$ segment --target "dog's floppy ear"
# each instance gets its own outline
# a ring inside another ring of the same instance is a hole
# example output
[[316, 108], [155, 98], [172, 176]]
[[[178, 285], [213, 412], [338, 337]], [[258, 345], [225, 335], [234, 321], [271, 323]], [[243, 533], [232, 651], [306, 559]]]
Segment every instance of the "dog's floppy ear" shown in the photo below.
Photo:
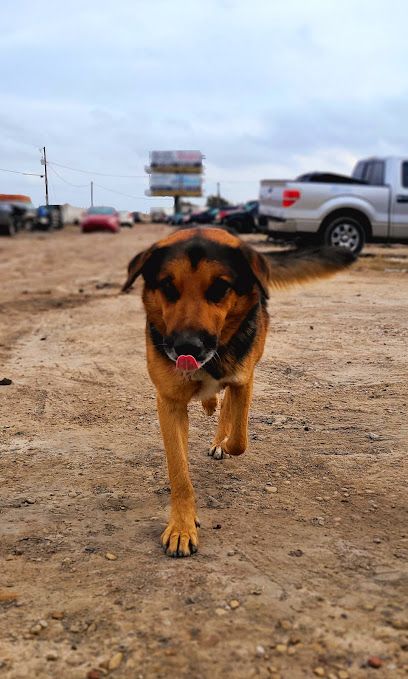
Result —
[[136, 279], [141, 273], [144, 265], [150, 257], [152, 253], [155, 246], [151, 246], [150, 248], [139, 253], [132, 258], [128, 265], [128, 276], [126, 281], [122, 287], [121, 292], [127, 292], [131, 287]]
[[150, 248], [139, 253], [129, 262], [128, 269], [128, 277], [121, 291], [126, 292], [130, 289], [137, 277], [142, 274], [147, 284], [150, 288], [155, 288], [157, 282], [156, 280], [165, 256], [170, 248], [166, 247], [161, 247], [154, 243]]

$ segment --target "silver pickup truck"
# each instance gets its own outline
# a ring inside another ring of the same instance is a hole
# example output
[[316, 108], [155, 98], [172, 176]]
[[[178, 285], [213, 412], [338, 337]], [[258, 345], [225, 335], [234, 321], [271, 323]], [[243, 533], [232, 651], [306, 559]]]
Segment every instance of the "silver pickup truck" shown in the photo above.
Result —
[[272, 237], [288, 239], [314, 240], [330, 245], [347, 247], [357, 254], [367, 241], [394, 242], [408, 241], [408, 158], [396, 157], [362, 159], [357, 163], [350, 177], [328, 173], [315, 172], [300, 176], [295, 181], [279, 180], [262, 180], [260, 189], [259, 220], [263, 231]]

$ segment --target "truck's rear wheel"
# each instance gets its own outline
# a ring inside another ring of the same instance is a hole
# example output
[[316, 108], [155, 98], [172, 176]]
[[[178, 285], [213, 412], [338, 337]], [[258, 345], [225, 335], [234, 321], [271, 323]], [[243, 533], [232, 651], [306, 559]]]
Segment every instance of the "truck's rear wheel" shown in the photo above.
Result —
[[338, 216], [327, 224], [323, 232], [324, 244], [336, 247], [343, 247], [347, 248], [357, 255], [364, 246], [366, 237], [364, 228], [356, 218], [345, 215], [343, 216]]

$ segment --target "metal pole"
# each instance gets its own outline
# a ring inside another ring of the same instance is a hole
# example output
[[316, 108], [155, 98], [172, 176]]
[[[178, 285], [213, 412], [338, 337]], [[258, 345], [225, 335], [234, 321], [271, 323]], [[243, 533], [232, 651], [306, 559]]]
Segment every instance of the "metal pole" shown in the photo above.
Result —
[[92, 180], [90, 184], [91, 194], [91, 207], [95, 206], [94, 205], [93, 200], [93, 182]]
[[44, 175], [45, 179], [45, 190], [46, 204], [48, 207], [49, 203], [48, 184], [47, 168], [46, 151], [45, 145], [43, 148], [44, 170], [45, 169]]

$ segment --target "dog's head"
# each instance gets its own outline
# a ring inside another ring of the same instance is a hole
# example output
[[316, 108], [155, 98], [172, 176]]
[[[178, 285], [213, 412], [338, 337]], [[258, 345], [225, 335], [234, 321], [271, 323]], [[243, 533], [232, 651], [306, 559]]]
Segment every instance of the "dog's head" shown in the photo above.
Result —
[[211, 360], [220, 345], [225, 345], [238, 329], [242, 321], [253, 307], [267, 299], [270, 286], [284, 286], [293, 282], [328, 275], [350, 263], [354, 258], [348, 251], [325, 248], [300, 254], [296, 251], [263, 255], [246, 245], [237, 237], [224, 230], [213, 228], [195, 228], [176, 232], [135, 256], [129, 264], [127, 280], [122, 289], [127, 292], [139, 274], [143, 275], [145, 283], [143, 298], [148, 320], [157, 330], [163, 338], [163, 350], [172, 361], [177, 362], [180, 356], [193, 358], [198, 367]]

